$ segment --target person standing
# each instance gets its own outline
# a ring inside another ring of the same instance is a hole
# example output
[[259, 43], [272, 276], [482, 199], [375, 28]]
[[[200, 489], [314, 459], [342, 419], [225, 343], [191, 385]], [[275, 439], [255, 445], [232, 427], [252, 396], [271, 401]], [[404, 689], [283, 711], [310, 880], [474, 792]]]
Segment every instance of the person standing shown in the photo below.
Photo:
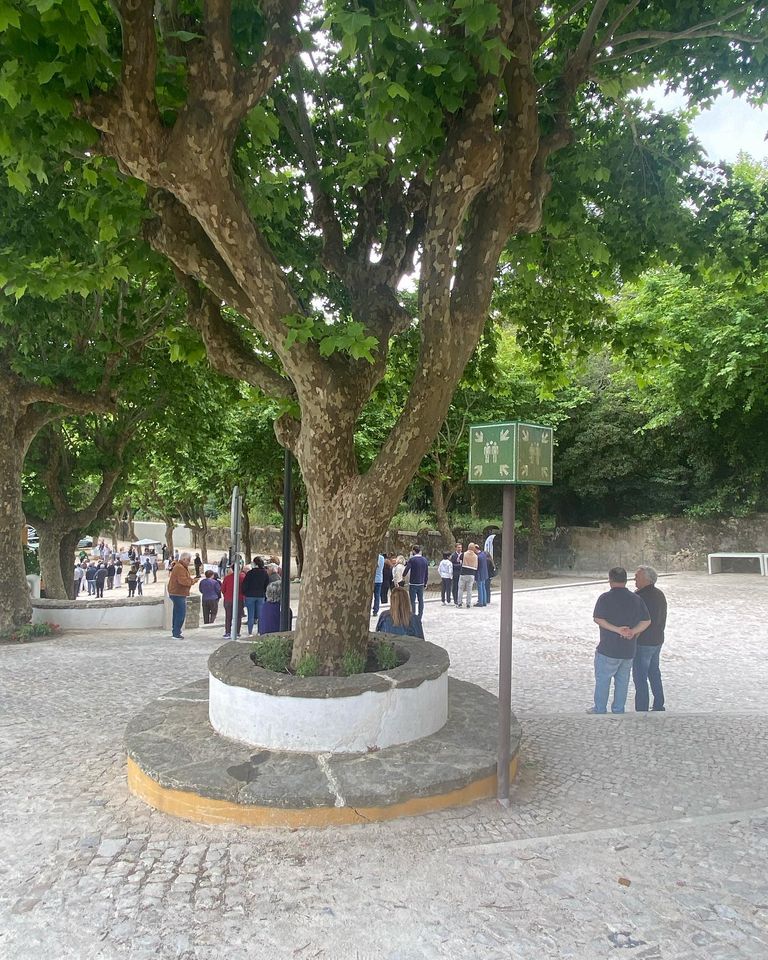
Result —
[[136, 564], [130, 564], [126, 577], [126, 581], [128, 589], [128, 598], [134, 597], [137, 585], [137, 581], [138, 577]]
[[380, 608], [385, 561], [384, 555], [380, 553], [377, 558], [377, 564], [374, 578], [373, 601], [373, 606], [372, 615], [374, 616], [378, 614]]
[[214, 623], [217, 615], [219, 600], [222, 592], [220, 582], [215, 578], [213, 570], [208, 570], [199, 583], [198, 589], [202, 596], [202, 602], [203, 624], [210, 624]]
[[104, 563], [100, 563], [96, 569], [94, 578], [95, 594], [96, 598], [102, 598], [103, 600], [105, 582], [107, 578], [107, 568]]
[[[234, 567], [232, 564], [222, 582], [222, 596], [224, 604], [225, 616], [225, 626], [224, 637], [230, 637], [233, 617], [234, 589]], [[237, 635], [240, 634], [242, 624], [243, 610], [242, 585], [246, 574], [240, 570], [239, 577], [238, 606], [237, 619]]]
[[395, 555], [391, 554], [386, 557], [384, 567], [381, 594], [381, 603], [385, 605], [388, 601], [389, 593], [393, 585], [393, 566], [395, 562]]
[[92, 560], [88, 565], [85, 575], [88, 596], [94, 595], [96, 591], [95, 585], [96, 567], [95, 563]]
[[200, 578], [203, 562], [200, 556], [199, 551], [195, 555], [194, 561], [195, 575]]
[[453, 571], [453, 565], [451, 561], [449, 552], [443, 552], [443, 558], [439, 565], [438, 570], [441, 580], [441, 603], [450, 605], [452, 601]]
[[115, 562], [115, 570], [114, 585], [114, 589], [119, 589], [121, 586], [121, 580], [123, 567], [122, 560], [118, 557]]
[[466, 607], [469, 608], [472, 604], [472, 591], [478, 567], [478, 557], [475, 551], [475, 543], [470, 543], [462, 555], [459, 582], [459, 601], [456, 605], [461, 608], [466, 597]]
[[463, 550], [463, 543], [456, 543], [454, 551], [450, 557], [452, 565], [452, 591], [453, 603], [459, 607], [459, 581], [461, 573]]
[[191, 587], [199, 578], [193, 578], [188, 570], [191, 560], [191, 555], [186, 552], [180, 555], [179, 562], [175, 564], [168, 581], [167, 591], [172, 604], [172, 636], [176, 639], [183, 639], [182, 630], [186, 616], [186, 605]]
[[77, 599], [82, 588], [83, 581], [86, 571], [82, 563], [77, 563], [74, 567], [73, 595], [75, 599]]
[[261, 609], [265, 601], [266, 591], [271, 579], [264, 566], [264, 560], [260, 557], [256, 557], [251, 566], [250, 570], [246, 573], [242, 582], [242, 596], [247, 614], [247, 628], [249, 636], [253, 634], [254, 623], [258, 621]]
[[110, 559], [106, 568], [106, 587], [110, 590], [114, 588], [114, 584], [116, 569], [114, 559]]
[[651, 621], [651, 625], [637, 637], [637, 646], [632, 668], [632, 675], [635, 688], [635, 711], [646, 713], [649, 709], [649, 682], [653, 700], [652, 710], [658, 712], [666, 710], [663, 687], [659, 664], [661, 648], [663, 644], [667, 617], [667, 601], [664, 593], [656, 587], [658, 575], [655, 569], [646, 565], [642, 565], [637, 568], [635, 575], [636, 595], [642, 599], [648, 610]]
[[484, 550], [480, 550], [476, 545], [475, 551], [477, 558], [478, 565], [477, 570], [477, 591], [478, 593], [477, 606], [485, 606], [489, 603], [490, 577], [488, 555]]
[[623, 567], [613, 567], [608, 575], [610, 589], [599, 597], [593, 612], [594, 621], [599, 627], [600, 637], [594, 660], [595, 680], [594, 705], [586, 712], [594, 714], [606, 714], [612, 678], [615, 685], [611, 710], [615, 714], [624, 714], [630, 674], [636, 650], [636, 638], [652, 623], [647, 607], [639, 595], [631, 593], [626, 587], [627, 573]]
[[424, 607], [424, 593], [428, 580], [429, 563], [426, 558], [421, 555], [421, 545], [415, 545], [412, 550], [412, 554], [405, 566], [403, 577], [409, 576], [409, 592], [411, 604], [415, 614], [421, 621]]

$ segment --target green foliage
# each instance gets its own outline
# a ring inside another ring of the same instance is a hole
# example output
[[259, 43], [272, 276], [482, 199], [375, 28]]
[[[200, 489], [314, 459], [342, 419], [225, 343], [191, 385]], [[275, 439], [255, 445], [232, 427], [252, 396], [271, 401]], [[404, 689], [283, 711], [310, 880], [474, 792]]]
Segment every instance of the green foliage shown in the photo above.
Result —
[[320, 669], [320, 662], [317, 656], [310, 654], [305, 654], [300, 660], [296, 666], [295, 675], [302, 677], [309, 677], [319, 675]]
[[397, 653], [395, 647], [391, 643], [384, 641], [380, 641], [376, 646], [376, 657], [378, 669], [383, 670], [390, 670], [394, 669], [399, 665]]
[[25, 624], [11, 630], [0, 632], [0, 641], [5, 643], [16, 642], [22, 643], [37, 638], [50, 636], [54, 635], [60, 631], [60, 625], [51, 622], [41, 621], [42, 622]]
[[350, 650], [346, 650], [342, 658], [341, 665], [342, 671], [344, 676], [349, 676], [365, 672], [367, 659], [365, 654]]
[[289, 672], [292, 648], [292, 639], [278, 634], [267, 634], [254, 642], [252, 650], [252, 659], [256, 665], [273, 672], [284, 673]]
[[24, 560], [25, 572], [28, 574], [40, 574], [40, 565], [38, 552], [25, 545], [24, 548]]

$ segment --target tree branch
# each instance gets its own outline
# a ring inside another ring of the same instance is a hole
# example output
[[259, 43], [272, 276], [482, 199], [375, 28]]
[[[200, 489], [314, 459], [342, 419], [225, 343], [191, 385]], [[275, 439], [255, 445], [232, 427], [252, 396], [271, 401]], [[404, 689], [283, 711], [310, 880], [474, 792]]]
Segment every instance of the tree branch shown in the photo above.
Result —
[[287, 398], [295, 396], [292, 384], [263, 362], [241, 336], [236, 326], [224, 317], [219, 301], [207, 290], [200, 287], [196, 281], [178, 273], [179, 280], [186, 292], [188, 304], [187, 320], [200, 334], [204, 343], [210, 365], [221, 374], [257, 387], [269, 396]]

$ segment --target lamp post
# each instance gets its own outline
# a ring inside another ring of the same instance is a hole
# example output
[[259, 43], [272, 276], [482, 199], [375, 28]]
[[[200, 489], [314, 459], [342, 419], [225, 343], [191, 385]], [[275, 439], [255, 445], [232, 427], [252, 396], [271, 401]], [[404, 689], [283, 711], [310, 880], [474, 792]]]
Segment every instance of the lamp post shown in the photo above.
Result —
[[292, 477], [292, 466], [293, 458], [291, 453], [286, 447], [284, 462], [283, 493], [282, 565], [281, 598], [280, 631], [287, 631], [291, 630], [290, 597], [291, 549], [291, 530], [293, 514]]

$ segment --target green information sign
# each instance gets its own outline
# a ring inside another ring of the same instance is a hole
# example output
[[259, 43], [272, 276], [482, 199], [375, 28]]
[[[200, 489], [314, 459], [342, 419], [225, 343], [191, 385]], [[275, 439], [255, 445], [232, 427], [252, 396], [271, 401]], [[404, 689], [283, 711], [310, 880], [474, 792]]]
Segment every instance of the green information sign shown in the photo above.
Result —
[[516, 422], [476, 424], [469, 427], [469, 483], [552, 485], [553, 432], [552, 427]]

